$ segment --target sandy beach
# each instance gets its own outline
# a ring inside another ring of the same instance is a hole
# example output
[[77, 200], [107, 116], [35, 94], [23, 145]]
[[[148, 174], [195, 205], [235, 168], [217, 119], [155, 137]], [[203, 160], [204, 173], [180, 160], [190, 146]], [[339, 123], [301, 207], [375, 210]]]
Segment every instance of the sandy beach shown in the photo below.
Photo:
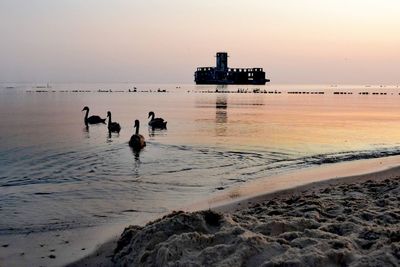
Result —
[[[396, 167], [364, 174], [341, 177], [334, 176], [323, 181], [307, 183], [297, 187], [280, 190], [224, 204], [214, 208], [196, 212], [178, 211], [142, 226], [128, 226], [120, 237], [104, 244], [93, 254], [68, 266], [400, 266], [400, 168]], [[372, 161], [379, 162], [380, 158]]]

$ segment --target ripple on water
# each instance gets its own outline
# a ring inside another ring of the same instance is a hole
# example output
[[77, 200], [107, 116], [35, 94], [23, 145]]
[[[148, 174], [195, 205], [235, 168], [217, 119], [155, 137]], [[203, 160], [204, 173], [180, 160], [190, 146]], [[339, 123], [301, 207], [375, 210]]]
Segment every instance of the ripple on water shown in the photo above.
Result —
[[0, 162], [2, 166], [2, 173], [0, 177], [0, 198], [2, 218], [0, 222], [0, 234], [51, 230], [96, 225], [143, 213], [162, 213], [175, 206], [184, 203], [189, 199], [193, 201], [220, 188], [224, 189], [234, 185], [290, 169], [357, 159], [381, 157], [400, 154], [400, 147], [317, 155], [301, 157], [295, 151], [267, 151], [247, 152], [204, 147], [169, 145], [150, 142], [138, 160], [125, 143], [99, 146], [50, 149], [36, 146], [9, 149], [0, 153]]

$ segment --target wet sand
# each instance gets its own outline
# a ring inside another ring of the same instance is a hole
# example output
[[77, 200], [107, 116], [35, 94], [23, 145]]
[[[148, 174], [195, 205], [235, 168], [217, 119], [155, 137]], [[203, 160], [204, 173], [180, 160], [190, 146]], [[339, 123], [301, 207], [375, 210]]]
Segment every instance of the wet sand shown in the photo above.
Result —
[[[88, 253], [92, 253], [97, 249], [96, 245], [103, 241], [116, 236], [124, 229], [124, 225], [119, 225], [112, 228], [108, 227], [94, 227], [68, 230], [53, 231], [38, 233], [33, 233], [14, 235], [10, 235], [2, 236], [0, 247], [0, 267], [17, 266], [63, 266], [71, 262], [71, 259], [78, 259], [87, 256]], [[81, 239], [83, 235], [85, 238]]]
[[[322, 181], [303, 180], [297, 187], [270, 191], [266, 188], [267, 180], [247, 185], [241, 189], [242, 195], [227, 194], [218, 205], [208, 210], [197, 212], [182, 211], [173, 213], [143, 226], [129, 226], [118, 239], [114, 239], [102, 245], [97, 252], [69, 266], [202, 266], [377, 266], [400, 266], [400, 167], [395, 167], [399, 157], [385, 158], [329, 166], [311, 171], [317, 176], [326, 173], [329, 178], [319, 177]], [[250, 192], [254, 196], [248, 199], [244, 192]], [[308, 170], [303, 171], [302, 178], [307, 177]], [[349, 174], [340, 178], [336, 174]], [[267, 193], [259, 195], [264, 189]], [[236, 196], [240, 199], [232, 201]], [[230, 202], [222, 203], [230, 198]]]

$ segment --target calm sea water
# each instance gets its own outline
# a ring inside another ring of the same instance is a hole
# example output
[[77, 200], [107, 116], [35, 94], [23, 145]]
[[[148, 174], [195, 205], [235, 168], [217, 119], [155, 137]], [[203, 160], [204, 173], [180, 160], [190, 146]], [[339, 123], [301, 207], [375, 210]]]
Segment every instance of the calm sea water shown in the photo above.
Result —
[[[86, 227], [125, 221], [130, 222], [146, 214], [159, 214], [209, 196], [215, 192], [256, 179], [292, 169], [340, 161], [400, 154], [400, 89], [396, 86], [270, 85], [264, 86], [229, 86], [225, 87], [184, 85], [135, 85], [140, 92], [129, 93], [127, 89], [134, 89], [132, 84], [52, 84], [50, 88], [38, 88], [31, 84], [0, 84], [0, 235], [38, 232]], [[84, 127], [82, 109], [85, 105], [90, 107], [90, 114], [105, 117], [108, 110], [112, 111], [113, 119], [122, 125], [122, 132], [109, 137], [105, 125], [90, 126], [88, 130]], [[140, 131], [147, 139], [147, 147], [136, 157], [129, 147], [128, 141], [133, 132], [134, 119], [139, 119], [141, 123]], [[147, 126], [147, 115], [150, 110], [168, 121], [168, 130], [152, 132]], [[113, 92], [98, 92], [99, 89]], [[159, 89], [167, 93], [154, 92]]]

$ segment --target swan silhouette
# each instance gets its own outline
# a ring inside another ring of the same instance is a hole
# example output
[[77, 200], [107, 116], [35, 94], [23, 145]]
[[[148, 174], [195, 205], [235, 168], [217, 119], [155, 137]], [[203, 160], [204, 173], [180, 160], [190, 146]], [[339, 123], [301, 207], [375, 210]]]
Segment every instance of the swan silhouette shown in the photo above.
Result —
[[148, 115], [148, 118], [151, 118], [148, 124], [148, 125], [154, 129], [166, 129], [167, 121], [163, 121], [165, 120], [161, 118], [155, 118], [155, 113], [152, 111], [150, 111]]
[[88, 117], [89, 112], [89, 108], [86, 106], [81, 110], [86, 112], [84, 120], [85, 125], [92, 124], [104, 123], [105, 125], [105, 120], [107, 119], [103, 119], [96, 115]]
[[139, 124], [140, 126], [139, 120], [135, 120], [134, 128], [136, 128], [135, 134], [131, 136], [129, 143], [129, 146], [132, 147], [133, 150], [138, 151], [145, 147], [147, 145], [143, 136], [139, 134]]
[[108, 128], [109, 132], [114, 132], [119, 133], [121, 129], [121, 128], [120, 124], [116, 122], [112, 122], [111, 113], [109, 110], [107, 113], [107, 117], [109, 118], [108, 123]]

